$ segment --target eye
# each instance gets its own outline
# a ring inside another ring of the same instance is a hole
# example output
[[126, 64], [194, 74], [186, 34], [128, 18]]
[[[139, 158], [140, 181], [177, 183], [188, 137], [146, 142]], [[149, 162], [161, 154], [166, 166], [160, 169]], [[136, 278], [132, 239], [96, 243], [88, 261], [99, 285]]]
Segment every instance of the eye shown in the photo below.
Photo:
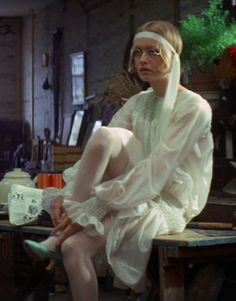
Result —
[[141, 57], [143, 52], [142, 51], [142, 50], [137, 48], [137, 50], [136, 48], [133, 52], [133, 56], [134, 58], [138, 58]]
[[156, 49], [148, 49], [147, 53], [148, 51], [148, 56], [152, 58], [153, 58], [160, 55], [160, 51]]

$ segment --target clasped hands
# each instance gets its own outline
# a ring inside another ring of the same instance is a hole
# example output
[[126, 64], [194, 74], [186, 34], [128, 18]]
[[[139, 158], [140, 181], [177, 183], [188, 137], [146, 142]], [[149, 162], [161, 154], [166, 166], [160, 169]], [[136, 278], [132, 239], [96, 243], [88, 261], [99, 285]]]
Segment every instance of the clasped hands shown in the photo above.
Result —
[[51, 216], [54, 228], [51, 233], [53, 235], [60, 233], [57, 240], [56, 245], [59, 246], [63, 243], [63, 241], [77, 232], [82, 230], [83, 226], [73, 222], [71, 218], [68, 215], [63, 209], [62, 204], [63, 206], [63, 198], [59, 197], [53, 203], [51, 207]]

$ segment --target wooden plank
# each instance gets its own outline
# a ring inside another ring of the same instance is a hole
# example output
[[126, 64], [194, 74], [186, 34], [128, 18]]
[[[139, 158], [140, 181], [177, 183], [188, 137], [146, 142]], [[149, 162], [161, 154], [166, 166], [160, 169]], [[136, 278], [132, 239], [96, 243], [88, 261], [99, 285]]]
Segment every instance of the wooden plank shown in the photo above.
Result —
[[221, 245], [213, 246], [188, 248], [182, 247], [166, 247], [167, 249], [167, 253], [168, 263], [173, 263], [178, 261], [179, 263], [184, 262], [198, 263], [204, 261], [206, 261], [206, 258], [211, 258], [212, 261], [218, 261], [216, 262], [225, 261], [236, 261], [236, 246], [235, 244], [231, 244], [229, 245]]
[[[233, 224], [231, 223], [213, 222], [191, 222], [187, 224], [187, 228], [194, 229], [202, 229], [221, 230], [234, 230], [233, 228]], [[235, 232], [236, 234], [236, 231]]]
[[166, 261], [167, 251], [165, 247], [160, 247], [159, 252], [159, 261], [160, 291], [160, 297], [161, 301], [177, 301], [175, 300], [183, 301], [184, 299], [185, 290], [184, 279], [184, 266], [182, 265], [174, 265], [170, 266], [166, 265]]
[[0, 231], [6, 231], [17, 232], [33, 234], [44, 235], [49, 235], [52, 229], [51, 227], [38, 226], [34, 225], [24, 226], [18, 226], [10, 224], [8, 220], [0, 220]]
[[207, 204], [217, 205], [224, 206], [231, 206], [236, 207], [236, 197], [232, 196], [233, 197], [226, 197], [222, 198], [211, 196], [208, 199]]
[[236, 243], [236, 235], [228, 236], [208, 236], [201, 234], [189, 229], [186, 229], [181, 233], [170, 235], [156, 236], [153, 240], [153, 246], [155, 247], [161, 245], [167, 246], [190, 247], [208, 246], [217, 245], [228, 244], [232, 244]]

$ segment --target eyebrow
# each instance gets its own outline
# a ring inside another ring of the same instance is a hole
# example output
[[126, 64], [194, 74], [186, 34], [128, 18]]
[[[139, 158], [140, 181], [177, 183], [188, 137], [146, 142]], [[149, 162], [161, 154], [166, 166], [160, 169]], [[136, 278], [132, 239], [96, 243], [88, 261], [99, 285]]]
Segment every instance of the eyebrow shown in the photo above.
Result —
[[160, 48], [159, 48], [155, 46], [146, 46], [142, 47], [138, 46], [134, 46], [134, 50], [138, 49], [143, 50], [148, 50], [152, 49], [153, 50], [160, 51]]

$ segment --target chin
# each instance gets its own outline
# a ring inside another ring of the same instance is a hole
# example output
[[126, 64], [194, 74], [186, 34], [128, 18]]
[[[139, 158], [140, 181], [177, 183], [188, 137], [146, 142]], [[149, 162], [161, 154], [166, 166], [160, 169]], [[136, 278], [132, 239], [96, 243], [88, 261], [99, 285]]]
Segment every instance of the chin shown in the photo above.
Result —
[[140, 76], [139, 74], [139, 78], [143, 81], [148, 82], [154, 79], [151, 77], [153, 76], [141, 74]]

